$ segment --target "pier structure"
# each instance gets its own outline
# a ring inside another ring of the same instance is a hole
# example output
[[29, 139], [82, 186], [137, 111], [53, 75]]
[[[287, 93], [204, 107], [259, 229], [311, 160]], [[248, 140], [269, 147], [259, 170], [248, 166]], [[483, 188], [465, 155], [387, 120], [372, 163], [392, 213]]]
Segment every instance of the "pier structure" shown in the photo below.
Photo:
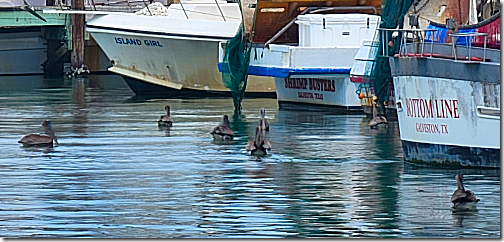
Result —
[[[79, 67], [85, 63], [91, 72], [106, 72], [110, 65], [110, 61], [92, 38], [85, 30], [85, 23], [92, 18], [95, 14], [75, 14], [65, 10], [73, 10], [82, 11], [86, 10], [116, 12], [135, 12], [145, 7], [145, 4], [149, 4], [150, 0], [130, 0], [120, 1], [98, 0], [12, 0], [8, 4], [0, 3], [0, 59], [4, 60], [0, 68], [0, 75], [48, 74], [53, 75], [60, 75], [64, 73], [65, 67]], [[171, 4], [174, 0], [160, 0], [165, 5]], [[49, 9], [59, 10], [59, 13], [44, 13]]]

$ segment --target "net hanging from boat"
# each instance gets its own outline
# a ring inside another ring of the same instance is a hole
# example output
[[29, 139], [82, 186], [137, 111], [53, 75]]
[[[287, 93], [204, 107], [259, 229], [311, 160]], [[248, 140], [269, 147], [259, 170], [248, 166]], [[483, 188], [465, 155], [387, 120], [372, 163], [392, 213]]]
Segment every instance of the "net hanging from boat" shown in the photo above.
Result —
[[[375, 57], [373, 64], [366, 67], [365, 77], [369, 78], [375, 94], [378, 98], [379, 104], [389, 100], [390, 90], [390, 84], [392, 81], [391, 73], [388, 56], [383, 56], [379, 54], [384, 46], [389, 49], [389, 54], [392, 55], [398, 53], [401, 35], [392, 39], [392, 31], [383, 32], [377, 30], [371, 46], [370, 55]], [[412, 4], [413, 0], [384, 0], [385, 5], [381, 12], [381, 19], [380, 28], [388, 29], [403, 28], [404, 17]], [[386, 43], [382, 43], [381, 34], [388, 34], [388, 40], [392, 40], [392, 42]], [[380, 105], [382, 108], [384, 113], [384, 105]]]
[[224, 86], [230, 89], [235, 109], [235, 111], [241, 112], [241, 103], [243, 99], [245, 90], [247, 85], [248, 69], [250, 61], [251, 43], [245, 40], [243, 32], [244, 32], [243, 20], [235, 36], [226, 43], [224, 56], [222, 64], [228, 71], [226, 72], [222, 71], [222, 77]]

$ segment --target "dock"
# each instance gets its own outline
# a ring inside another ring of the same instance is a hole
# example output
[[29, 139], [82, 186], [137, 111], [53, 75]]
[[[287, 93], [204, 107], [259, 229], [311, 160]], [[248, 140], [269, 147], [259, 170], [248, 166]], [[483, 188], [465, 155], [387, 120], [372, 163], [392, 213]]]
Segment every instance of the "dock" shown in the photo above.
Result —
[[[144, 3], [140, 1], [111, 2], [107, 1], [94, 1], [95, 5], [84, 5], [84, 0], [73, 0], [66, 6], [0, 6], [0, 58], [4, 60], [11, 60], [6, 64], [0, 66], [0, 75], [18, 75], [35, 74], [62, 75], [70, 67], [79, 67], [85, 63], [91, 72], [104, 73], [111, 66], [110, 61], [92, 38], [85, 30], [85, 23], [92, 18], [95, 14], [73, 14], [71, 10], [97, 12], [136, 12], [144, 7]], [[53, 11], [69, 11], [64, 13], [49, 13]], [[54, 4], [47, 0], [46, 5]], [[17, 1], [12, 4], [19, 4]], [[26, 1], [29, 3], [34, 1]]]

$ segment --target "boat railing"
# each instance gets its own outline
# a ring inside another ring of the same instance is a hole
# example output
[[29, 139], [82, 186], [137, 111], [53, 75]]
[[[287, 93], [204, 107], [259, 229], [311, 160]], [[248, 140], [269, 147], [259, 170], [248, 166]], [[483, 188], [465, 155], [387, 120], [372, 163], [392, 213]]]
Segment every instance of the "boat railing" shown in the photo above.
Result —
[[472, 61], [473, 60], [471, 55], [472, 43], [472, 38], [478, 36], [482, 36], [484, 37], [483, 50], [483, 59], [481, 60], [485, 61], [486, 59], [486, 45], [488, 34], [486, 33], [471, 32], [469, 33], [462, 33], [448, 34], [451, 38], [452, 46], [452, 54], [457, 61], [457, 46], [456, 44], [457, 38], [464, 38], [466, 39], [466, 43], [468, 43], [467, 52], [468, 61]]
[[[456, 61], [460, 61], [468, 63], [487, 61], [486, 56], [486, 49], [487, 33], [469, 32], [471, 33], [462, 33], [448, 34], [451, 38], [451, 55], [445, 55], [438, 53], [434, 53], [434, 41], [426, 41], [425, 37], [429, 35], [432, 36], [437, 29], [387, 29], [379, 28], [382, 43], [382, 55], [386, 57], [394, 56], [397, 57], [421, 57], [454, 59]], [[478, 36], [484, 36], [484, 41], [483, 48], [478, 51], [482, 54], [482, 58], [473, 56], [472, 48], [473, 50], [472, 39]], [[400, 37], [399, 50], [397, 54], [393, 53], [389, 53], [389, 36], [396, 34]], [[465, 45], [457, 45], [458, 38], [466, 38]], [[465, 56], [459, 52], [460, 46], [464, 46], [467, 52]]]
[[[430, 42], [430, 49], [429, 53], [425, 53], [426, 50], [424, 38], [425, 38], [427, 32], [431, 32], [432, 35], [437, 29], [389, 29], [377, 28], [380, 32], [382, 44], [382, 56], [390, 56], [389, 51], [388, 45], [389, 41], [389, 32], [397, 32], [400, 37], [400, 41], [399, 56], [409, 56], [412, 54], [415, 56], [419, 55], [422, 56], [432, 56], [433, 52], [433, 41]], [[409, 52], [407, 45], [408, 41], [407, 40], [410, 35], [413, 42], [414, 48], [413, 54]], [[420, 50], [418, 50], [418, 45], [420, 45]]]

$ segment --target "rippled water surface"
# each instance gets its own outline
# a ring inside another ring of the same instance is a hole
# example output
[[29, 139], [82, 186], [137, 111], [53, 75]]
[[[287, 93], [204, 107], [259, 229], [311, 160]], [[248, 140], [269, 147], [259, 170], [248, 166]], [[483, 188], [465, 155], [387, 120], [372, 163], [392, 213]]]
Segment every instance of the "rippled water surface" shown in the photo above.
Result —
[[[370, 130], [364, 115], [340, 115], [318, 112], [279, 110], [275, 99], [244, 99], [242, 116], [233, 116], [232, 100], [228, 98], [176, 99], [144, 99], [136, 97], [120, 77], [109, 75], [70, 80], [37, 76], [19, 77], [1, 77], [0, 85], [0, 237], [184, 238], [325, 237], [500, 237], [500, 170], [462, 169], [445, 169], [419, 166], [403, 162], [397, 122], [376, 130]], [[271, 130], [269, 136], [273, 148], [268, 156], [258, 158], [247, 154], [244, 144], [253, 137], [261, 106], [265, 107]], [[51, 120], [60, 145], [53, 148], [24, 148], [16, 142], [25, 134], [42, 132], [41, 122], [46, 119]], [[460, 172], [465, 174], [465, 185], [481, 199], [475, 210], [451, 211], [450, 197], [456, 188], [455, 175]], [[214, 143], [209, 133], [221, 119], [223, 114], [228, 114], [237, 135], [232, 143], [224, 144]], [[171, 105], [174, 124], [170, 131], [158, 129], [156, 120], [163, 113], [165, 104]]]

